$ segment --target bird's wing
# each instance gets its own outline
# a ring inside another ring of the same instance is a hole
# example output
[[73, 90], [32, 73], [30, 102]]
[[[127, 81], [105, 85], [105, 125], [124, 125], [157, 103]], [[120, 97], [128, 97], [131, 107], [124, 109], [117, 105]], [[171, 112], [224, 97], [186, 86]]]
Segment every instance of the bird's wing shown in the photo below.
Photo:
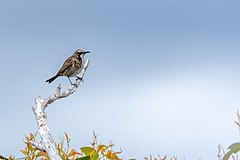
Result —
[[70, 69], [74, 64], [73, 63], [72, 57], [69, 57], [64, 63], [58, 72], [58, 74], [62, 75], [65, 71]]

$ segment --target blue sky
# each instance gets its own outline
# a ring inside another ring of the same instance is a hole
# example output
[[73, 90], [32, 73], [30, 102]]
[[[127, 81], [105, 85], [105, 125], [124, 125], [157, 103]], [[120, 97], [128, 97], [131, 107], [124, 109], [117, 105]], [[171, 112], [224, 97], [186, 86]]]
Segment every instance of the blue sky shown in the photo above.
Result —
[[163, 155], [176, 156], [188, 159], [216, 159], [218, 143], [226, 147], [239, 139], [239, 131], [234, 122], [240, 103], [240, 44], [240, 9], [240, 2], [236, 0], [207, 0], [195, 1], [185, 0], [179, 1], [175, 0], [163, 1], [156, 0], [148, 1], [144, 0], [132, 1], [123, 0], [119, 1], [104, 0], [100, 1], [75, 0], [67, 1], [35, 1], [25, 0], [19, 1], [9, 0], [0, 2], [0, 52], [1, 56], [0, 63], [2, 77], [0, 85], [1, 108], [0, 125], [1, 123], [0, 150], [1, 154], [8, 155], [22, 156], [19, 150], [24, 147], [24, 134], [37, 131], [37, 127], [31, 107], [34, 103], [34, 96], [39, 95], [46, 97], [51, 94], [60, 82], [65, 89], [70, 84], [66, 78], [60, 78], [50, 85], [44, 81], [55, 74], [64, 61], [76, 48], [83, 48], [93, 52], [86, 57], [92, 60], [85, 76], [85, 83], [70, 97], [57, 102], [47, 108], [48, 122], [56, 141], [67, 131], [72, 140], [72, 148], [78, 148], [88, 144], [91, 140], [93, 131], [99, 134], [99, 141], [105, 143], [112, 141], [116, 144], [116, 148], [122, 148], [124, 158], [140, 158], [150, 155]]

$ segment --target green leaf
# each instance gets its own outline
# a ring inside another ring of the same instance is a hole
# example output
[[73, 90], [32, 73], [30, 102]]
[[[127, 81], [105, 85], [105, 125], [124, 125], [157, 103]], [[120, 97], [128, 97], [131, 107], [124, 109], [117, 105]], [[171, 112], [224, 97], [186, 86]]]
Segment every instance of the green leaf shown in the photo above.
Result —
[[94, 152], [93, 160], [98, 160], [99, 158], [99, 154], [96, 152]]
[[238, 153], [236, 152], [240, 151], [240, 143], [235, 143], [228, 147], [229, 151], [224, 155], [223, 160], [228, 160], [230, 156], [234, 153]]
[[90, 156], [84, 156], [86, 157], [77, 158], [76, 160], [90, 160]]
[[80, 148], [83, 153], [87, 156], [91, 156], [89, 155], [95, 150], [91, 147], [84, 147]]

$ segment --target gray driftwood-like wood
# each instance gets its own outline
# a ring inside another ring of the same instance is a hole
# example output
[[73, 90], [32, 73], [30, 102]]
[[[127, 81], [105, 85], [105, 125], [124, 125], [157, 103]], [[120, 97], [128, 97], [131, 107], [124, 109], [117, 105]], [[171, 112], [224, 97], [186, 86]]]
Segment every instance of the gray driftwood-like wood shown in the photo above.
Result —
[[43, 99], [39, 96], [38, 95], [35, 99], [35, 106], [32, 107], [38, 126], [38, 131], [41, 138], [41, 142], [40, 143], [36, 142], [32, 142], [31, 144], [38, 149], [46, 151], [51, 160], [61, 160], [57, 150], [56, 144], [50, 132], [50, 130], [47, 123], [47, 116], [45, 110], [48, 106], [50, 104], [57, 100], [62, 99], [60, 98], [65, 98], [75, 92], [79, 86], [84, 76], [86, 70], [89, 64], [89, 58], [85, 63], [85, 64], [80, 74], [78, 75], [81, 79], [77, 79], [74, 84], [69, 87], [67, 91], [65, 91], [61, 92], [61, 85], [59, 84], [54, 94], [45, 99]]

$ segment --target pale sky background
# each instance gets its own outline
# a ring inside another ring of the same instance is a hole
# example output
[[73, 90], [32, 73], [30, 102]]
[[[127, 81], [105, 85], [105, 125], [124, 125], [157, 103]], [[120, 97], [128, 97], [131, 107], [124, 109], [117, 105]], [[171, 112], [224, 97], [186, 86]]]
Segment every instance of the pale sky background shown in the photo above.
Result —
[[24, 134], [37, 131], [37, 125], [31, 107], [34, 103], [34, 98], [37, 94], [47, 98], [60, 82], [66, 90], [69, 85], [67, 78], [60, 78], [49, 85], [44, 81], [55, 74], [64, 61], [79, 47], [93, 52], [86, 57], [91, 59], [90, 65], [85, 75], [85, 81], [74, 95], [55, 103], [47, 108], [48, 121], [52, 134], [57, 142], [66, 131], [71, 138], [71, 147], [77, 149], [88, 144], [92, 139], [92, 131], [99, 133], [99, 142], [106, 143], [110, 141], [116, 144], [115, 149], [123, 149], [123, 159], [135, 158], [139, 159], [151, 155], [162, 155], [177, 156], [180, 160], [185, 156], [186, 160], [212, 160], [217, 159], [217, 147], [219, 143], [226, 148], [234, 142], [239, 141], [239, 131], [234, 122], [237, 118], [236, 113], [240, 106], [240, 0], [232, 0], [144, 0], [71, 0], [65, 1], [49, 0], [1, 0], [0, 5], [0, 67], [1, 81], [0, 85], [1, 109], [0, 123], [1, 127], [0, 146], [0, 153], [5, 156], [14, 155], [22, 158], [20, 151], [24, 146]]

